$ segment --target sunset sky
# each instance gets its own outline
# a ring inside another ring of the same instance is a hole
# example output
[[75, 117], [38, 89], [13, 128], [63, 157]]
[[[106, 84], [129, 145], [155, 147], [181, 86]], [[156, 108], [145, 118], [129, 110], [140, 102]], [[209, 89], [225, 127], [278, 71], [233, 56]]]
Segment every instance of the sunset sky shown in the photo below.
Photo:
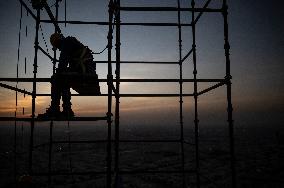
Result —
[[[229, 39], [231, 46], [231, 58], [232, 70], [234, 118], [237, 125], [265, 124], [278, 125], [283, 124], [284, 102], [284, 36], [284, 21], [283, 2], [278, 0], [237, 0], [228, 0], [229, 10]], [[178, 61], [178, 27], [159, 27], [121, 26], [121, 59], [127, 61], [131, 60], [144, 61]], [[223, 27], [223, 19], [220, 13], [208, 13], [203, 15], [197, 25], [197, 60], [198, 78], [225, 78], [225, 65]], [[123, 123], [149, 124], [178, 123], [179, 98], [121, 98], [121, 119]], [[20, 12], [20, 3], [16, 0], [11, 1], [0, 1], [0, 77], [16, 77], [18, 36]], [[108, 1], [104, 0], [67, 0], [67, 20], [102, 21], [108, 21]], [[224, 86], [199, 98], [201, 123], [208, 124], [222, 123], [226, 121], [226, 98]], [[61, 28], [65, 36], [74, 36], [97, 53], [106, 47], [108, 26], [84, 25], [67, 25], [61, 24]], [[27, 17], [24, 7], [23, 12], [19, 69], [19, 77], [32, 77], [34, 52], [33, 47], [35, 32], [35, 22], [31, 16]], [[123, 64], [121, 68], [121, 78], [179, 78], [179, 65], [144, 65], [139, 64], [127, 65]], [[72, 101], [74, 110], [77, 116], [97, 116], [106, 115], [107, 97], [73, 97]], [[178, 93], [179, 89], [178, 83], [121, 83], [121, 93]], [[121, 12], [121, 22], [177, 22], [177, 12]], [[15, 102], [15, 92], [0, 87], [0, 116], [13, 116], [16, 107]], [[122, 6], [177, 6], [176, 0], [121, 0]], [[39, 51], [39, 60], [38, 77], [44, 78], [52, 76], [52, 63]], [[191, 49], [191, 27], [182, 27], [183, 56]], [[18, 114], [20, 115], [24, 106], [27, 116], [31, 111], [31, 98], [18, 93]], [[186, 96], [184, 108], [186, 121], [193, 122], [193, 99]], [[41, 24], [48, 51], [52, 53], [51, 47], [49, 43], [49, 37], [54, 31], [52, 24]], [[37, 97], [36, 113], [42, 113], [50, 102], [50, 97]], [[193, 78], [192, 60], [190, 56], [184, 63], [184, 78]], [[97, 71], [99, 78], [107, 78], [107, 65], [98, 64]], [[38, 93], [50, 93], [50, 83], [38, 84]], [[191, 15], [185, 11], [182, 15], [182, 23], [190, 23]], [[215, 8], [221, 7], [221, 0], [212, 0], [210, 7]], [[94, 60], [107, 60], [107, 52], [100, 55], [94, 55]], [[17, 87], [31, 91], [31, 84], [19, 83]], [[190, 7], [190, 0], [181, 0], [181, 7]], [[183, 92], [192, 93], [192, 85], [187, 83]], [[64, 19], [63, 1], [60, 10], [59, 21]], [[107, 89], [106, 83], [100, 83], [102, 93], [106, 93]], [[39, 37], [41, 46], [46, 49], [42, 35], [40, 30]], [[27, 57], [27, 74], [24, 73], [24, 57]], [[197, 0], [196, 7], [202, 7], [204, 0]], [[200, 84], [199, 89], [206, 88], [207, 84]], [[56, 0], [49, 0], [49, 5], [53, 4]], [[28, 32], [27, 38], [25, 34], [26, 25]], [[43, 13], [43, 17], [47, 19], [47, 14]], [[15, 82], [7, 84], [15, 86]]]

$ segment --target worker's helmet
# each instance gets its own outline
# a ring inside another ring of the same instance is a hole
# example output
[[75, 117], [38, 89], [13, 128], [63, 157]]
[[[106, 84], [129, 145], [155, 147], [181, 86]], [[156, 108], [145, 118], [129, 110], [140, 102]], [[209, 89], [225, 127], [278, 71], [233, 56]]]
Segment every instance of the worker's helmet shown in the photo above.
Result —
[[59, 48], [61, 40], [62, 39], [64, 38], [62, 34], [59, 33], [55, 33], [50, 36], [50, 41], [51, 45], [55, 48]]

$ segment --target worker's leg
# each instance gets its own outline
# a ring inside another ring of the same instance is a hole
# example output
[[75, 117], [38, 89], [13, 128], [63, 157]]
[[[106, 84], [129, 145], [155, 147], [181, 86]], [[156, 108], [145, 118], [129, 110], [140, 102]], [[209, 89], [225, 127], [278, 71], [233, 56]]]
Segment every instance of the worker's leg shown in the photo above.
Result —
[[62, 88], [60, 79], [58, 75], [55, 75], [51, 77], [51, 105], [50, 109], [51, 108], [55, 111], [60, 111], [60, 106], [61, 90]]
[[51, 77], [51, 104], [49, 108], [47, 109], [45, 113], [41, 114], [38, 115], [38, 118], [44, 118], [57, 117], [61, 115], [60, 112], [60, 103], [61, 89], [60, 78], [59, 80], [58, 75], [55, 75]]
[[71, 99], [71, 95], [70, 88], [64, 88], [62, 91], [62, 95], [63, 105], [62, 103], [63, 110], [67, 110], [71, 109], [71, 104], [72, 106]]
[[71, 107], [72, 103], [71, 104], [71, 99], [70, 84], [67, 82], [71, 80], [69, 78], [68, 80], [68, 75], [65, 80], [65, 82], [62, 88], [62, 97], [63, 105], [62, 103], [63, 110], [62, 114], [67, 117], [72, 117], [74, 116], [74, 112], [73, 112]]

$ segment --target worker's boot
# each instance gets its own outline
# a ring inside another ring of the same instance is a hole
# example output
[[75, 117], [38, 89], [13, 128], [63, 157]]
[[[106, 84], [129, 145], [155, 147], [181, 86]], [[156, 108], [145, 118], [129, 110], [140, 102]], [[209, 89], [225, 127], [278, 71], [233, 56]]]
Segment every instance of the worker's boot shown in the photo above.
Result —
[[62, 96], [63, 104], [62, 103], [63, 111], [61, 112], [61, 116], [65, 118], [72, 118], [74, 117], [74, 113], [72, 109], [71, 108], [72, 103], [71, 102], [71, 93], [69, 88], [67, 89], [66, 89], [62, 92]]
[[61, 112], [61, 117], [64, 118], [69, 118], [67, 119], [72, 118], [75, 116], [75, 115], [72, 109], [70, 108], [66, 108], [62, 110], [64, 111]]
[[63, 104], [63, 111], [61, 113], [61, 117], [64, 118], [69, 118], [67, 119], [72, 118], [75, 116], [75, 115], [72, 109], [71, 108], [71, 101], [70, 104], [66, 105], [67, 104]]
[[39, 113], [38, 118], [59, 118], [61, 116], [60, 107], [60, 93], [59, 89], [56, 84], [56, 83], [53, 82], [51, 88], [51, 104], [49, 108], [48, 107], [46, 111], [44, 114], [40, 114]]
[[61, 116], [61, 114], [59, 106], [52, 106], [52, 104], [49, 108], [48, 107], [46, 111], [44, 114], [40, 114], [39, 113], [38, 118], [57, 118]]

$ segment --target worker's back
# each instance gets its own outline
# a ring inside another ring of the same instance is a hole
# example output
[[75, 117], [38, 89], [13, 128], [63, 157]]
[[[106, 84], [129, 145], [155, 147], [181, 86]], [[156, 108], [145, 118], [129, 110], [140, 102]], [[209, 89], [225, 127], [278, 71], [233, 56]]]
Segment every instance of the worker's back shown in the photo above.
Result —
[[61, 50], [60, 61], [68, 62], [69, 63], [69, 67], [71, 71], [77, 72], [77, 71], [85, 73], [91, 73], [95, 71], [96, 67], [95, 62], [93, 62], [93, 60], [92, 51], [86, 46], [85, 46], [74, 37], [73, 37], [67, 36], [69, 37], [64, 38], [62, 42], [60, 50]]

